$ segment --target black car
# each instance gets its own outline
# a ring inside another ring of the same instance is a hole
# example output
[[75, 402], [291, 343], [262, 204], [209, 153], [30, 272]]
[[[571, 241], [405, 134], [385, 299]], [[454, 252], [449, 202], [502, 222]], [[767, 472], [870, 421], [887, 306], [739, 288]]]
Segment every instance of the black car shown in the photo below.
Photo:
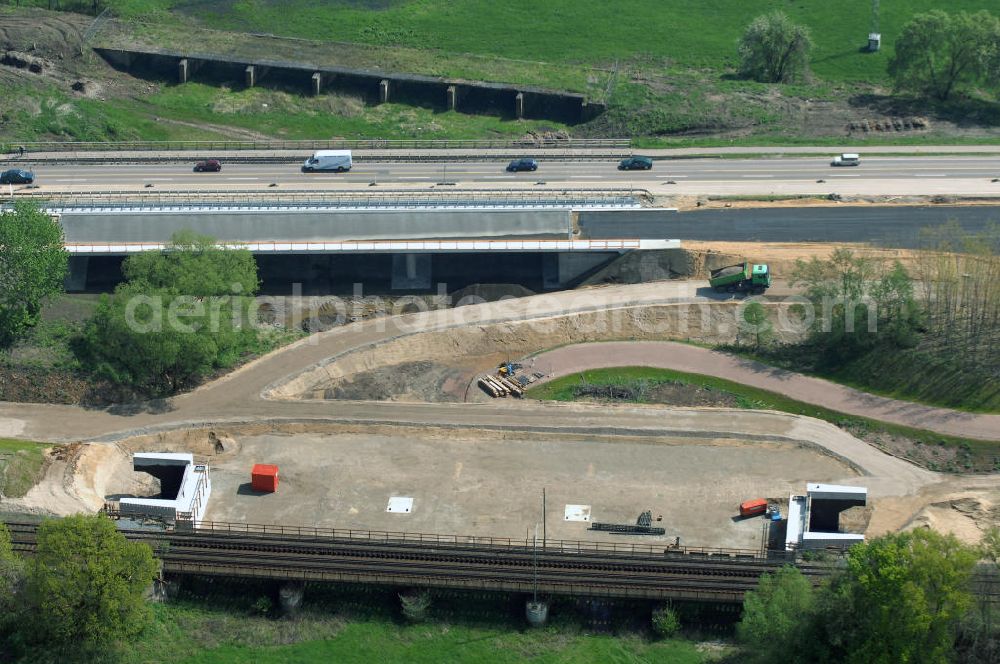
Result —
[[634, 156], [622, 160], [618, 166], [618, 170], [650, 170], [654, 164], [650, 158], [641, 156]]
[[219, 160], [215, 159], [207, 159], [209, 160], [198, 161], [194, 167], [194, 172], [217, 172], [221, 171], [221, 164]]
[[0, 173], [0, 184], [32, 184], [34, 180], [34, 175], [32, 172], [20, 169], [12, 169]]
[[538, 167], [538, 163], [537, 160], [530, 158], [524, 158], [522, 159], [517, 159], [510, 162], [506, 168], [507, 172], [530, 171], [536, 171]]

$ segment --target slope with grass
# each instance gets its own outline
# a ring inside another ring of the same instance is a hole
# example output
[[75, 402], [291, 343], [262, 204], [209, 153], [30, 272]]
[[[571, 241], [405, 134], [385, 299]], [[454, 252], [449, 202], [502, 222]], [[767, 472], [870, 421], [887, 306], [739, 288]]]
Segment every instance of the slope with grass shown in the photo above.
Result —
[[[677, 0], [635, 0], [624, 16], [618, 6], [597, 0], [490, 3], [479, 0], [453, 4], [435, 0], [239, 0], [106, 0], [119, 19], [105, 23], [88, 43], [229, 53], [239, 57], [267, 57], [575, 90], [608, 105], [608, 112], [585, 124], [567, 128], [554, 123], [478, 117], [391, 105], [381, 107], [356, 97], [327, 95], [315, 100], [243, 89], [240, 80], [230, 90], [137, 81], [91, 59], [76, 75], [96, 83], [97, 93], [71, 91], [72, 78], [54, 82], [52, 74], [88, 57], [81, 40], [86, 20], [75, 21], [80, 34], [48, 46], [49, 23], [62, 23], [50, 12], [23, 9], [23, 5], [48, 6], [47, 0], [21, 1], [22, 8], [0, 7], [0, 48], [23, 49], [43, 57], [53, 49], [52, 70], [40, 77], [18, 71], [12, 78], [0, 67], [0, 139], [186, 139], [257, 136], [311, 138], [489, 138], [566, 130], [581, 137], [633, 137], [643, 146], [742, 144], [842, 144], [844, 140], [875, 144], [905, 144], [1000, 141], [1000, 106], [991, 92], [942, 104], [891, 95], [885, 66], [902, 23], [915, 13], [933, 8], [972, 11], [992, 6], [987, 0], [884, 0], [881, 7], [884, 50], [877, 54], [863, 53], [871, 7], [868, 0], [795, 5], [767, 0], [688, 3]], [[816, 77], [799, 85], [764, 85], [735, 78], [736, 39], [753, 16], [777, 7], [811, 27], [816, 44], [812, 66]], [[925, 129], [896, 131], [890, 119], [919, 119]], [[59, 7], [90, 12], [92, 2], [65, 0]], [[879, 123], [880, 131], [861, 131], [869, 123]]]
[[582, 395], [595, 392], [594, 386], [617, 387], [616, 393], [627, 400], [653, 402], [647, 398], [651, 386], [669, 384], [714, 392], [729, 399], [736, 407], [773, 410], [812, 417], [832, 423], [859, 438], [931, 469], [955, 472], [985, 472], [1000, 469], [1000, 441], [967, 439], [851, 415], [807, 403], [749, 385], [711, 376], [652, 367], [616, 367], [590, 370], [560, 377], [528, 390], [526, 397], [548, 400], [569, 401], [590, 398]]
[[45, 461], [45, 449], [51, 446], [46, 444], [20, 440], [0, 438], [0, 496], [11, 498], [23, 497], [37, 482], [41, 477]]

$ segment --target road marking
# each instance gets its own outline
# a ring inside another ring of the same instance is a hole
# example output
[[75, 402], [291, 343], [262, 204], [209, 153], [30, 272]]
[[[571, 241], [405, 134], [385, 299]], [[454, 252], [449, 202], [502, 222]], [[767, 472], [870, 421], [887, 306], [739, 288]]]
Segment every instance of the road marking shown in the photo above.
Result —
[[772, 174], [757, 174], [753, 175], [742, 175], [741, 178], [773, 178], [776, 176]]
[[512, 176], [502, 175], [486, 175], [488, 176], [484, 176], [480, 179], [506, 179]]
[[832, 177], [850, 178], [854, 178], [863, 177], [859, 174], [836, 174], [829, 176]]
[[685, 178], [690, 177], [687, 175], [658, 175], [653, 177], [658, 178], [664, 178], [664, 179], [668, 178], [670, 179]]
[[403, 180], [422, 180], [431, 179], [430, 176], [398, 176], [397, 180], [398, 179]]
[[928, 174], [927, 174], [918, 173], [913, 175], [916, 177], [939, 177], [937, 178], [947, 177], [947, 174], [942, 173]]
[[256, 177], [227, 177], [226, 180], [239, 181], [256, 181], [261, 179]]
[[601, 179], [606, 176], [600, 175], [569, 175], [568, 177], [572, 179]]
[[174, 178], [143, 178], [143, 180], [148, 181], [174, 181]]
[[66, 178], [62, 179], [54, 179], [53, 182], [84, 182], [89, 181], [85, 178]]

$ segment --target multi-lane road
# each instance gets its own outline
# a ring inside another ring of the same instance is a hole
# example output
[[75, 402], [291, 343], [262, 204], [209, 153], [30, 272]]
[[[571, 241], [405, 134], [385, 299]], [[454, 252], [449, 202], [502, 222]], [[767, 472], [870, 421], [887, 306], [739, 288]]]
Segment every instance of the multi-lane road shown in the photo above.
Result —
[[[505, 162], [395, 163], [367, 163], [359, 159], [350, 173], [301, 173], [296, 163], [268, 164], [226, 163], [220, 173], [192, 173], [192, 163], [152, 164], [40, 164], [35, 167], [36, 183], [45, 188], [90, 190], [122, 186], [156, 186], [173, 189], [186, 188], [254, 189], [274, 184], [285, 187], [312, 187], [366, 186], [371, 183], [399, 185], [426, 185], [444, 182], [482, 186], [504, 186], [517, 183], [531, 185], [536, 183], [605, 186], [633, 186], [665, 191], [664, 186], [724, 191], [752, 188], [767, 190], [784, 185], [806, 186], [812, 190], [822, 190], [824, 185], [845, 189], [865, 183], [885, 193], [928, 193], [928, 188], [948, 190], [948, 183], [954, 184], [958, 194], [972, 183], [983, 190], [1000, 194], [1000, 182], [991, 182], [1000, 176], [1000, 156], [913, 157], [866, 157], [858, 167], [830, 167], [828, 158], [686, 159], [656, 161], [652, 171], [617, 171], [615, 161], [541, 161], [537, 172], [505, 173]], [[31, 168], [30, 158], [21, 165]]]
[[918, 248], [925, 245], [921, 238], [922, 229], [942, 225], [954, 219], [966, 232], [975, 233], [983, 231], [992, 223], [1000, 224], [1000, 206], [896, 206], [876, 207], [843, 206], [837, 207], [727, 209], [704, 209], [681, 213], [659, 209], [632, 210], [612, 212], [591, 211], [578, 213], [581, 237], [592, 239], [628, 237], [643, 238], [669, 237], [689, 241], [763, 242], [819, 242], [866, 243], [895, 248]]

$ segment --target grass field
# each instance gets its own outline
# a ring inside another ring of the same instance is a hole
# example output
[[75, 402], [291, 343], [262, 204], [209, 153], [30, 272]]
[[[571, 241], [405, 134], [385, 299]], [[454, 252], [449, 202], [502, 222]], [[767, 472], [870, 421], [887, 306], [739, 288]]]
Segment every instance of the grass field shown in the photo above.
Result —
[[494, 626], [435, 622], [419, 625], [404, 625], [382, 615], [346, 615], [337, 611], [305, 611], [293, 620], [255, 615], [244, 607], [211, 608], [206, 602], [179, 601], [155, 606], [153, 623], [136, 639], [112, 652], [77, 657], [63, 652], [36, 651], [16, 661], [20, 664], [65, 664], [69, 662], [132, 664], [311, 664], [317, 662], [407, 664], [430, 663], [523, 662], [581, 664], [614, 662], [622, 664], [698, 664], [712, 660], [691, 642], [681, 639], [653, 641], [638, 635], [588, 635], [578, 627], [568, 623], [536, 630], [517, 629], [503, 622]]
[[872, 21], [870, 0], [846, 0], [842, 2], [789, 2], [782, 0], [717, 0], [693, 3], [686, 0], [631, 0], [626, 4], [599, 0], [547, 0], [541, 3], [528, 0], [445, 2], [441, 0], [187, 0], [111, 0], [120, 15], [136, 17], [163, 16], [169, 11], [196, 18], [202, 25], [230, 30], [270, 33], [321, 40], [356, 42], [386, 46], [407, 46], [557, 63], [605, 64], [643, 54], [663, 58], [682, 67], [723, 69], [735, 65], [735, 45], [744, 26], [759, 14], [776, 8], [811, 28], [816, 45], [813, 68], [819, 76], [833, 80], [884, 81], [885, 64], [901, 26], [913, 14], [936, 8], [960, 10], [998, 9], [994, 0], [880, 0], [880, 28], [886, 48], [878, 55], [861, 54]]
[[26, 441], [0, 438], [0, 495], [11, 498], [23, 497], [27, 492], [40, 478], [45, 459], [44, 450], [50, 445]]
[[[943, 104], [889, 97], [886, 67], [896, 35], [911, 15], [934, 8], [961, 10], [997, 9], [995, 0], [882, 0], [880, 20], [884, 49], [876, 54], [863, 52], [870, 21], [870, 0], [848, 0], [842, 3], [793, 3], [780, 0], [689, 2], [678, 0], [632, 0], [624, 5], [596, 0], [549, 0], [543, 3], [512, 0], [508, 2], [416, 0], [106, 0], [119, 21], [105, 24], [90, 43], [214, 52], [238, 58], [267, 56], [287, 60], [574, 90], [609, 105], [607, 113], [570, 131], [577, 136], [633, 137], [638, 147], [728, 145], [843, 144], [848, 123], [891, 116], [930, 116], [930, 131], [856, 133], [847, 139], [856, 144], [887, 145], [976, 142], [1000, 143], [1000, 106], [993, 99], [959, 99]], [[286, 137], [293, 138], [496, 138], [536, 131], [565, 129], [557, 123], [523, 121], [450, 113], [391, 104], [375, 107], [350, 96], [326, 95], [312, 100], [277, 92], [212, 89], [196, 84], [159, 87], [156, 91], [132, 93], [104, 101], [79, 98], [38, 81], [26, 87], [0, 81], [0, 139], [64, 138], [82, 140]], [[734, 78], [737, 40], [745, 25], [759, 14], [777, 7], [811, 28], [816, 45], [811, 61], [815, 78], [800, 85], [767, 86]], [[57, 5], [66, 10], [91, 11], [90, 0], [64, 0]], [[20, 5], [50, 6], [49, 0], [21, 0]]]
[[[821, 419], [840, 427], [861, 438], [877, 444], [889, 438], [904, 439], [911, 442], [914, 449], [923, 452], [913, 459], [938, 470], [977, 471], [1000, 470], [1000, 441], [985, 441], [961, 438], [850, 415], [792, 399], [776, 393], [715, 377], [648, 367], [622, 367], [594, 370], [565, 376], [531, 389], [525, 395], [530, 398], [563, 401], [576, 400], [576, 388], [585, 382], [590, 385], [629, 385], [638, 381], [683, 383], [719, 391], [734, 396], [740, 408], [774, 410]], [[949, 448], [958, 456], [943, 467], [924, 458], [934, 458], [934, 447]], [[928, 450], [932, 451], [930, 455], [922, 454]]]

